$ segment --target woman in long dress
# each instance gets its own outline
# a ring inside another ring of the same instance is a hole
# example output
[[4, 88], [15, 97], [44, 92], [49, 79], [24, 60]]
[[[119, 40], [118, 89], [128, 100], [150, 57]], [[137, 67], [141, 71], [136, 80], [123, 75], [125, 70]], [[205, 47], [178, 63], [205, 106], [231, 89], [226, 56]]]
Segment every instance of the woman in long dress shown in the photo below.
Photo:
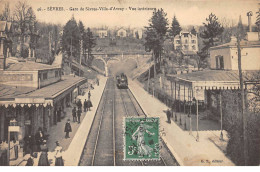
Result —
[[55, 152], [56, 153], [55, 156], [56, 160], [55, 158], [55, 166], [64, 166], [64, 162], [62, 158], [62, 148], [59, 143], [60, 142], [56, 141], [56, 145]]
[[41, 154], [39, 159], [38, 166], [50, 166], [48, 159], [48, 148], [46, 144], [46, 140], [44, 140], [43, 143], [43, 145], [40, 145], [41, 150]]

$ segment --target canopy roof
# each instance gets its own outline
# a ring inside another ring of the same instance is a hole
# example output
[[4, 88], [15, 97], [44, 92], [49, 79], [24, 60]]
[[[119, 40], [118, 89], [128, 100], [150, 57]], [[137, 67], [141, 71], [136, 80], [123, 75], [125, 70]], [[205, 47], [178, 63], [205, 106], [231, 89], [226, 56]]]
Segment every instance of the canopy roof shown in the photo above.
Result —
[[83, 77], [63, 76], [61, 81], [58, 82], [47, 86], [40, 89], [25, 87], [12, 87], [7, 85], [1, 84], [0, 87], [1, 94], [0, 95], [0, 105], [4, 105], [7, 106], [11, 105], [15, 106], [19, 104], [20, 105], [22, 106], [27, 105], [37, 105], [42, 104], [45, 106], [49, 105], [47, 104], [53, 105], [53, 103], [66, 95], [71, 91], [75, 89], [76, 87], [81, 85], [87, 81], [87, 79]]
[[[167, 79], [171, 81], [176, 82], [180, 84], [187, 85], [187, 86], [199, 89], [238, 89], [239, 87], [239, 75], [238, 71], [234, 71], [234, 70], [230, 71], [222, 70], [204, 70], [206, 71], [201, 71], [184, 74], [170, 75], [167, 76]], [[259, 79], [253, 77], [259, 75], [260, 77], [260, 71], [255, 71], [251, 70], [253, 71], [244, 71], [243, 73], [243, 77], [245, 82], [259, 81]]]

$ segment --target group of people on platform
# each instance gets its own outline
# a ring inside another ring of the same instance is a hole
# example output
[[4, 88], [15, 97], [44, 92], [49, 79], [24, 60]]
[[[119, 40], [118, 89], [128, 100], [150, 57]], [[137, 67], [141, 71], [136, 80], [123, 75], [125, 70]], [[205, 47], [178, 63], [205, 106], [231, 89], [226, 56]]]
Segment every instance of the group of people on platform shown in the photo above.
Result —
[[[43, 132], [41, 127], [40, 127], [34, 137], [33, 137], [30, 135], [24, 138], [24, 154], [29, 154], [30, 156], [27, 161], [26, 166], [33, 166], [34, 164], [34, 159], [37, 158], [38, 155], [40, 155], [38, 163], [38, 166], [50, 166], [49, 160], [48, 157], [48, 151], [47, 143], [48, 135], [45, 135]], [[59, 143], [60, 142], [56, 141], [55, 156], [55, 166], [63, 166], [64, 164], [62, 157], [62, 148]]]
[[[4, 166], [8, 165], [7, 158], [8, 142], [0, 140], [0, 166]], [[10, 142], [10, 159], [15, 160], [19, 159], [18, 158], [18, 152], [20, 145], [19, 146], [19, 141], [16, 140], [18, 139], [13, 138]]]

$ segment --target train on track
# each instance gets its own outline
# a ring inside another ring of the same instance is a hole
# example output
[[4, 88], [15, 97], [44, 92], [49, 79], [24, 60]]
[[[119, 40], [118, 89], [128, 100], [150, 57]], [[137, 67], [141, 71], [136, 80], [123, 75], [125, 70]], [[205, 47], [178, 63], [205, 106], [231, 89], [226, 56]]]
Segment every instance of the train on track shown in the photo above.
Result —
[[124, 88], [128, 88], [128, 81], [127, 76], [123, 73], [119, 74], [121, 75], [116, 75], [116, 78], [117, 86], [119, 89]]

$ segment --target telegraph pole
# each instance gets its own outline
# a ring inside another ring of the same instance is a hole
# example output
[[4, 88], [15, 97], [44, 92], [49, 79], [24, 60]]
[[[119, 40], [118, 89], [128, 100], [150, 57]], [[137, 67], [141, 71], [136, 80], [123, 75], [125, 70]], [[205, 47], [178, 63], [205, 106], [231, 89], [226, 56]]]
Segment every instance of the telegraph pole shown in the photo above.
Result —
[[[247, 136], [247, 130], [246, 132], [247, 124], [247, 114], [245, 112], [245, 96], [244, 83], [242, 71], [241, 54], [241, 47], [240, 43], [242, 35], [241, 34], [243, 33], [240, 33], [239, 27], [238, 25], [237, 41], [238, 59], [238, 63], [239, 77], [240, 87], [242, 108], [241, 113], [242, 117], [243, 129], [243, 145], [244, 163], [245, 167], [248, 163], [248, 153]], [[242, 26], [241, 17], [240, 15], [240, 17], [240, 20]]]

